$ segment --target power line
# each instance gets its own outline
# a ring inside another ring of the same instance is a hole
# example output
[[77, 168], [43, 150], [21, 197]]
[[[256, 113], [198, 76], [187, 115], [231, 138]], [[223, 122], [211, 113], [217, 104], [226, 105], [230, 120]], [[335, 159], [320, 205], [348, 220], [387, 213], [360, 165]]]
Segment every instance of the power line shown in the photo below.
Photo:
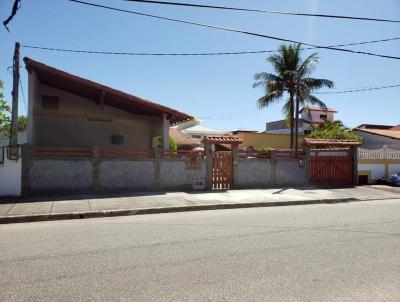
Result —
[[315, 92], [315, 94], [336, 94], [349, 93], [366, 91], [377, 90], [393, 88], [397, 88], [400, 87], [400, 84], [396, 84], [394, 85], [380, 86], [374, 87], [370, 87], [355, 89], [350, 90], [334, 91], [319, 92]]
[[294, 12], [290, 12], [270, 10], [245, 8], [233, 7], [206, 5], [190, 3], [186, 3], [165, 1], [143, 0], [123, 0], [129, 2], [136, 2], [150, 4], [155, 4], [168, 5], [179, 6], [200, 8], [217, 9], [223, 10], [242, 11], [249, 12], [264, 13], [285, 15], [300, 16], [315, 17], [328, 18], [345, 19], [365, 21], [385, 22], [396, 23], [400, 23], [400, 20], [385, 19], [365, 17], [346, 16], [340, 15], [321, 14], [317, 14]]
[[[229, 55], [239, 55], [252, 54], [271, 53], [278, 52], [275, 50], [269, 50], [247, 51], [221, 52], [211, 52], [189, 53], [156, 53], [134, 52], [124, 52], [102, 51], [87, 50], [75, 49], [70, 49], [47, 47], [28, 45], [21, 45], [21, 47], [25, 48], [45, 50], [53, 51], [66, 52], [81, 53], [92, 54], [115, 55], [143, 56], [206, 56]], [[400, 40], [400, 37], [391, 38], [385, 39], [368, 41], [351, 43], [345, 44], [332, 45], [331, 47], [338, 47], [368, 44], [398, 40]], [[314, 47], [301, 48], [304, 50], [317, 49]]]
[[[249, 110], [248, 113], [243, 114], [243, 111], [237, 112], [225, 113], [221, 114], [209, 115], [200, 117], [200, 119], [209, 120], [216, 120], [214, 119], [222, 120], [237, 119], [251, 116], [255, 114], [261, 110], [255, 109], [253, 110]], [[394, 85], [378, 86], [361, 88], [357, 88], [345, 90], [336, 91], [332, 92], [314, 92], [314, 94], [336, 94], [351, 93], [367, 91], [376, 90], [387, 89], [392, 88], [396, 88], [400, 87], [400, 84], [392, 84]]]
[[391, 59], [395, 59], [399, 61], [400, 57], [386, 55], [354, 50], [340, 48], [327, 46], [322, 46], [303, 42], [294, 40], [277, 37], [268, 35], [251, 32], [237, 29], [206, 24], [190, 21], [172, 18], [128, 10], [96, 4], [78, 0], [68, 0], [68, 1], [94, 7], [106, 9], [121, 12], [154, 18], [164, 20], [175, 22], [216, 29], [226, 31], [239, 33], [247, 35], [270, 39], [285, 42], [300, 44], [321, 49], [326, 49], [343, 52], [358, 54], [366, 55], [384, 58]]

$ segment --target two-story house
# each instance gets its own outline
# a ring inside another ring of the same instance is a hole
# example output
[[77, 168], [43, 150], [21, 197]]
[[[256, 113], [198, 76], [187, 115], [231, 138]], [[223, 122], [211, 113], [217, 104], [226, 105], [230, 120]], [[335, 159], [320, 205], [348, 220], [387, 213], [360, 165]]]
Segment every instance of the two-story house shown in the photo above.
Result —
[[[317, 125], [321, 124], [325, 121], [334, 121], [334, 115], [338, 111], [328, 108], [308, 107], [306, 111], [304, 107], [300, 112], [301, 116], [299, 120], [299, 134], [309, 134], [311, 131], [311, 125]], [[266, 123], [266, 133], [285, 134], [290, 134], [290, 129], [288, 120], [279, 120], [275, 121]]]

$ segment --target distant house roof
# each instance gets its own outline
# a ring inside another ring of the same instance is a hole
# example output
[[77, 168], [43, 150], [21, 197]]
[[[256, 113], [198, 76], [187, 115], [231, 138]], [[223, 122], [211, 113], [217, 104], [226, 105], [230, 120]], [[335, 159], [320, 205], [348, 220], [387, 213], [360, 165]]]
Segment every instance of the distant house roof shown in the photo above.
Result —
[[103, 85], [84, 78], [79, 77], [25, 57], [24, 60], [28, 72], [34, 70], [40, 83], [98, 102], [104, 93], [104, 104], [135, 114], [157, 115], [166, 113], [171, 125], [177, 124], [194, 118], [189, 115], [159, 104], [154, 103], [138, 97]]
[[[311, 111], [319, 111], [328, 112], [337, 113], [337, 111], [333, 109], [329, 108], [323, 109], [325, 108], [315, 107], [308, 107], [308, 110]], [[305, 108], [302, 108], [300, 111], [300, 113], [304, 111], [302, 110], [305, 110]]]
[[239, 129], [231, 131], [232, 134], [236, 134], [241, 132], [252, 133], [258, 133], [258, 131], [257, 130], [245, 129]]
[[357, 125], [356, 129], [387, 129], [385, 130], [391, 129], [396, 126], [390, 125], [386, 125], [370, 124], [362, 124], [358, 126]]
[[362, 124], [352, 130], [358, 131], [386, 137], [394, 139], [400, 139], [400, 125], [395, 126], [381, 125]]
[[217, 135], [225, 133], [225, 131], [220, 130], [211, 128], [201, 125], [198, 124], [181, 130], [184, 133], [196, 134], [196, 133], [208, 135], [208, 134], [213, 135]]
[[178, 129], [174, 128], [170, 128], [169, 131], [169, 133], [170, 137], [174, 138], [174, 139], [178, 146], [179, 145], [185, 145], [190, 146], [197, 147], [201, 146], [201, 142], [198, 140], [193, 139], [187, 136]]

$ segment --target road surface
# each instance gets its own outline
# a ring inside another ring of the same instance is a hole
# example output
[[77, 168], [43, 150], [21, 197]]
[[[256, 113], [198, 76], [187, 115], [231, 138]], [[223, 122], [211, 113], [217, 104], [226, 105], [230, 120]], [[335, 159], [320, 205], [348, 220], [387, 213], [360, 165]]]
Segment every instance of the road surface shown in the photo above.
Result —
[[0, 225], [0, 301], [353, 301], [400, 301], [400, 199], [329, 205], [316, 205], [209, 211], [79, 220]]

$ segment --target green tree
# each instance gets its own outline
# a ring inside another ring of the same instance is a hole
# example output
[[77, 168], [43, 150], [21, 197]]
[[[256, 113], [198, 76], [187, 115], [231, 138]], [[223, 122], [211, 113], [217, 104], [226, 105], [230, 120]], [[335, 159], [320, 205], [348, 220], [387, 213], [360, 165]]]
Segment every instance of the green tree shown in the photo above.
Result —
[[341, 121], [325, 121], [324, 123], [318, 126], [313, 126], [311, 133], [306, 137], [317, 139], [333, 139], [352, 140], [356, 140], [360, 142], [362, 141], [362, 138], [358, 135], [352, 132], [349, 128], [345, 127]]
[[0, 81], [0, 136], [4, 136], [8, 135], [6, 133], [7, 127], [9, 127], [11, 121], [10, 114], [10, 107], [4, 98], [3, 89], [3, 83], [4, 82]]
[[[4, 82], [0, 81], [0, 137], [9, 137], [10, 133], [11, 121], [11, 109], [4, 97], [3, 90], [3, 83]], [[26, 130], [28, 121], [26, 116], [19, 116], [18, 119], [18, 132], [22, 132]]]
[[257, 100], [257, 104], [259, 108], [265, 108], [272, 104], [281, 100], [285, 93], [289, 96], [283, 107], [283, 111], [289, 121], [290, 133], [290, 147], [298, 149], [298, 122], [300, 106], [307, 108], [308, 105], [316, 105], [322, 108], [326, 108], [325, 103], [311, 93], [312, 91], [324, 87], [333, 88], [334, 84], [331, 80], [310, 78], [309, 76], [315, 68], [315, 64], [319, 61], [316, 53], [311, 54], [303, 61], [301, 58], [301, 44], [291, 44], [287, 45], [281, 44], [278, 49], [278, 53], [268, 57], [267, 60], [272, 66], [276, 74], [264, 72], [256, 73], [254, 87], [262, 86], [266, 94]]

